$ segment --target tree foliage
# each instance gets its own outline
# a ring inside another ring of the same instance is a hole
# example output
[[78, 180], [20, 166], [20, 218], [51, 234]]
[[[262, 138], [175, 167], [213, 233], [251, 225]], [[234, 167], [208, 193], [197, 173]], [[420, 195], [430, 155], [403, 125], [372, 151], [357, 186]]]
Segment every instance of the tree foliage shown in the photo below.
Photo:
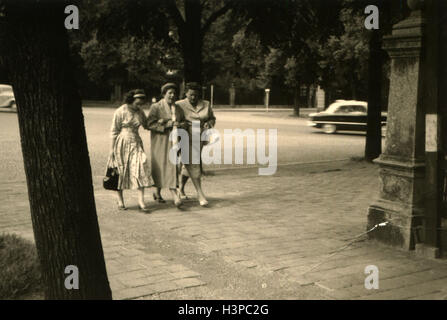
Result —
[[169, 28], [163, 11], [159, 9], [161, 2], [153, 1], [116, 1], [102, 0], [96, 1], [84, 0], [80, 7], [83, 26], [78, 33], [71, 33], [71, 40], [72, 52], [77, 55], [82, 64], [83, 71], [91, 82], [99, 86], [106, 85], [110, 86], [118, 84], [127, 89], [133, 87], [142, 87], [155, 94], [159, 91], [160, 84], [166, 80], [167, 75], [173, 74], [173, 70], [179, 69], [181, 61], [178, 51], [169, 36]]
[[331, 35], [325, 43], [320, 46], [319, 51], [322, 58], [320, 63], [323, 87], [328, 87], [333, 90], [338, 91], [346, 98], [359, 99], [365, 99], [367, 95], [368, 55], [369, 51], [368, 44], [368, 33], [363, 24], [364, 20], [364, 15], [358, 10], [351, 8], [343, 8], [340, 13], [340, 21], [343, 27], [343, 32], [340, 34]]
[[[128, 1], [124, 0], [84, 0], [82, 15], [85, 22], [81, 39], [82, 44], [79, 49], [91, 79], [102, 83], [121, 78], [126, 80], [141, 79], [145, 82], [160, 81], [166, 72], [166, 62], [162, 58], [164, 53], [171, 57], [181, 77], [209, 81], [235, 78], [227, 83], [242, 82], [250, 86], [262, 87], [273, 82], [282, 83], [289, 87], [295, 87], [300, 83], [312, 83], [317, 79], [318, 59], [315, 43], [324, 39], [329, 30], [333, 28], [332, 21], [339, 1], [307, 0], [289, 0], [285, 1], [257, 0], [238, 1], [228, 0], [139, 0]], [[142, 72], [151, 69], [152, 76], [139, 76], [132, 71], [138, 70], [137, 65]], [[140, 50], [138, 59], [128, 57], [135, 46]], [[137, 38], [144, 43], [137, 45], [133, 39]]]
[[263, 67], [259, 73], [259, 77], [265, 81], [270, 86], [280, 86], [288, 89], [290, 93], [295, 95], [302, 85], [310, 85], [318, 82], [322, 72], [319, 63], [321, 59], [320, 45], [328, 38], [330, 34], [339, 30], [338, 14], [340, 9], [340, 1], [322, 1], [292, 0], [275, 2], [264, 0], [258, 2], [250, 1], [244, 2], [245, 9], [241, 11], [250, 18], [246, 28], [246, 34], [259, 37], [260, 44], [268, 51], [263, 57]]
[[[362, 0], [246, 0], [242, 1], [216, 0], [83, 0], [81, 14], [83, 22], [76, 49], [80, 54], [89, 78], [100, 84], [121, 82], [128, 86], [142, 86], [154, 90], [164, 81], [170, 78], [178, 82], [196, 79], [206, 84], [213, 83], [223, 87], [230, 87], [233, 83], [237, 87], [257, 89], [272, 85], [286, 89], [292, 94], [302, 85], [320, 84], [329, 91], [338, 92], [342, 96], [362, 99], [367, 97], [367, 65], [369, 33], [364, 27], [364, 8], [368, 3]], [[391, 26], [399, 17], [395, 13], [400, 11], [402, 4], [400, 0], [384, 1], [381, 10], [381, 32], [389, 32]]]

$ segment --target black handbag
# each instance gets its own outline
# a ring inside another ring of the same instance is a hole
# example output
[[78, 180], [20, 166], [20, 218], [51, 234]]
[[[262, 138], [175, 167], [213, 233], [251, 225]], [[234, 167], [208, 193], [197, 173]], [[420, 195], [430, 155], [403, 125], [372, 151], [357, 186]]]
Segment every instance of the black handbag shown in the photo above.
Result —
[[118, 191], [118, 186], [119, 176], [118, 169], [116, 168], [107, 168], [106, 176], [103, 179], [103, 187], [108, 190], [113, 190]]

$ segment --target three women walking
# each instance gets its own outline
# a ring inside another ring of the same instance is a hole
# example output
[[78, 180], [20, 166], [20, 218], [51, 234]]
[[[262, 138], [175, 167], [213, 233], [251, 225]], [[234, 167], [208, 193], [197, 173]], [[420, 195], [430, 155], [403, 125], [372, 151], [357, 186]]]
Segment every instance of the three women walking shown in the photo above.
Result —
[[[187, 83], [186, 88], [186, 99], [175, 102], [178, 87], [173, 83], [167, 83], [161, 87], [162, 98], [151, 106], [147, 118], [141, 108], [145, 101], [144, 91], [140, 89], [130, 91], [126, 96], [125, 103], [115, 111], [112, 124], [112, 142], [107, 166], [117, 168], [119, 176], [117, 191], [118, 206], [119, 210], [126, 210], [123, 195], [123, 189], [138, 189], [138, 203], [141, 211], [149, 212], [144, 201], [144, 189], [153, 186], [157, 189], [153, 194], [154, 200], [161, 202], [165, 202], [161, 194], [161, 189], [169, 189], [176, 207], [181, 207], [182, 199], [187, 199], [184, 189], [189, 176], [197, 192], [197, 197], [201, 206], [207, 206], [208, 202], [202, 189], [201, 180], [201, 159], [193, 159], [194, 154], [200, 155], [204, 144], [200, 143], [200, 150], [195, 150], [196, 146], [192, 142], [192, 122], [200, 122], [200, 131], [213, 128], [216, 120], [209, 102], [199, 99], [200, 86], [196, 83]], [[171, 135], [172, 131], [183, 129], [188, 132], [189, 159], [182, 166], [178, 166], [169, 155], [178, 141], [175, 133]], [[143, 144], [138, 132], [140, 126], [151, 131], [151, 161], [150, 165], [144, 151]]]

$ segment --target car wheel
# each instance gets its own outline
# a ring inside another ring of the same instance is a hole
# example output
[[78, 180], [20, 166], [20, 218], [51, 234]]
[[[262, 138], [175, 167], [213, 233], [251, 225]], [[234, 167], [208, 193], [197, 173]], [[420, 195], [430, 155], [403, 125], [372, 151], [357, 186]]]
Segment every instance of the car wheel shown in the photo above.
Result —
[[328, 134], [332, 134], [336, 132], [336, 126], [332, 124], [324, 124], [323, 127], [323, 131]]

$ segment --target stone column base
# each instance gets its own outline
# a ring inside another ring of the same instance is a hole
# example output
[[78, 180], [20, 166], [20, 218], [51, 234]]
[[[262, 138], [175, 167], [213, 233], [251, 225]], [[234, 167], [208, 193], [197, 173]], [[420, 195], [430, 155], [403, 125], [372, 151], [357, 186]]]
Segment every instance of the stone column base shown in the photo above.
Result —
[[414, 250], [416, 243], [420, 242], [420, 233], [422, 224], [423, 210], [422, 208], [413, 207], [400, 203], [380, 199], [369, 207], [367, 221], [367, 230], [369, 230], [379, 223], [388, 222], [387, 226], [379, 227], [370, 233], [369, 234], [369, 239], [375, 239], [386, 244], [398, 247], [407, 250]]
[[415, 248], [416, 250], [416, 254], [421, 257], [426, 258], [432, 259], [436, 259], [440, 258], [440, 252], [439, 248], [428, 246], [422, 243], [418, 243], [420, 244], [416, 244]]

